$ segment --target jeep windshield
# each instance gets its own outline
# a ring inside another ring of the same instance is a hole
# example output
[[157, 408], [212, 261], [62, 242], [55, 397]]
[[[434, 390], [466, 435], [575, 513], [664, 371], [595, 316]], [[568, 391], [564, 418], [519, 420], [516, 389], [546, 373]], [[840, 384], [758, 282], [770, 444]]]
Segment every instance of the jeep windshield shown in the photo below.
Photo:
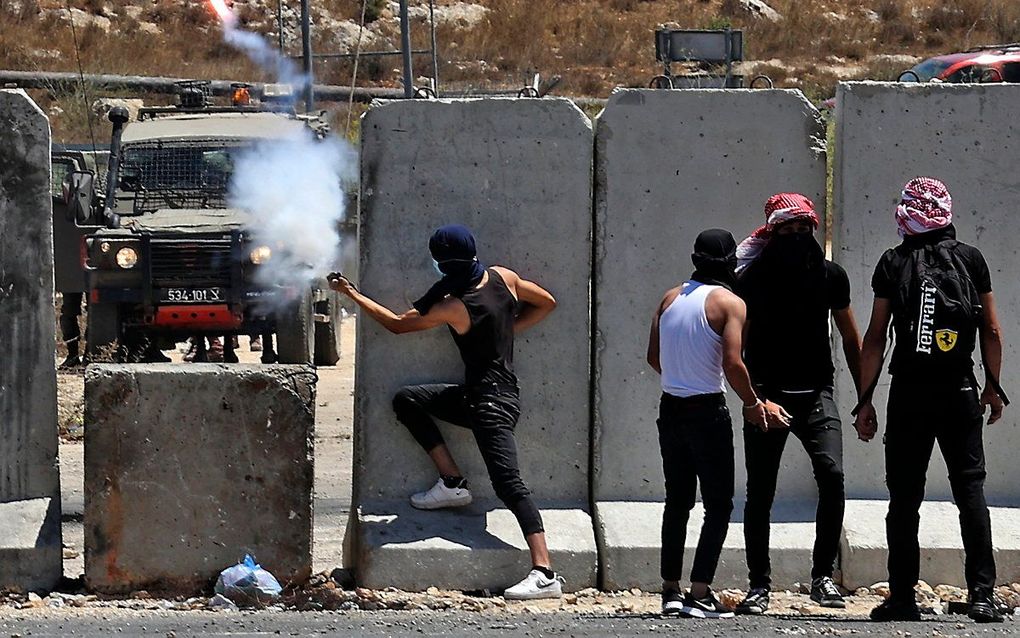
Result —
[[[953, 65], [955, 61], [942, 58], [932, 58], [914, 66], [911, 70], [918, 77], [917, 82], [926, 82], [930, 81], [934, 78], [938, 77]], [[909, 73], [907, 78], [902, 78], [901, 81], [913, 81], [909, 77]]]
[[133, 209], [128, 213], [141, 214], [163, 209], [206, 209], [227, 208], [227, 191], [233, 170], [235, 157], [248, 146], [236, 140], [203, 140], [163, 140], [125, 144], [120, 171], [119, 190], [125, 193], [133, 193]]

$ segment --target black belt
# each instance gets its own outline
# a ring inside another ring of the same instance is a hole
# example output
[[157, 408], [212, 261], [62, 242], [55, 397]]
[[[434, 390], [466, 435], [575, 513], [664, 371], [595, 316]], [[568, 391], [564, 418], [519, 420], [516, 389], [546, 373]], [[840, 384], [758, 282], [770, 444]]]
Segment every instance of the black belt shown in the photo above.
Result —
[[726, 404], [725, 393], [720, 393], [700, 394], [687, 397], [680, 397], [664, 392], [663, 398], [679, 406], [690, 407], [712, 407]]

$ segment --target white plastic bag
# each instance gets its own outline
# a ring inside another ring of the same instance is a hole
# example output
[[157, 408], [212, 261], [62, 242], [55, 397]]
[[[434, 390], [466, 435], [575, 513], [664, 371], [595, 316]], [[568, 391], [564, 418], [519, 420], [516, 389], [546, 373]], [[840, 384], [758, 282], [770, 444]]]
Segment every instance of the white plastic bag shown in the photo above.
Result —
[[260, 567], [250, 555], [246, 555], [241, 563], [224, 569], [219, 576], [215, 588], [215, 593], [221, 594], [240, 605], [271, 602], [280, 595], [282, 588], [276, 578], [269, 572]]

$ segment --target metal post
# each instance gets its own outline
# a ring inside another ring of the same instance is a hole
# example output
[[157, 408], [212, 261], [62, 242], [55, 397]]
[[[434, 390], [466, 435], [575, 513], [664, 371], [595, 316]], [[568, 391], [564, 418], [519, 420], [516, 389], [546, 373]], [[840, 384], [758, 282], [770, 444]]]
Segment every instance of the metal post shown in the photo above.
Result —
[[302, 22], [302, 35], [303, 69], [306, 83], [304, 92], [305, 106], [305, 111], [311, 113], [314, 109], [314, 102], [313, 85], [314, 81], [313, 70], [313, 58], [311, 44], [309, 0], [301, 0]]
[[726, 89], [730, 88], [732, 73], [733, 57], [733, 47], [732, 28], [728, 26], [725, 31], [726, 73], [723, 88]]
[[408, 11], [408, 0], [400, 0], [400, 22], [403, 59], [404, 91], [405, 98], [412, 98], [414, 94], [410, 30]]
[[439, 95], [438, 58], [436, 32], [436, 27], [434, 11], [434, 0], [429, 0], [430, 18], [431, 42], [431, 50], [433, 73], [433, 90], [437, 98]]
[[277, 16], [278, 22], [278, 42], [280, 53], [285, 53], [285, 39], [283, 19], [283, 0], [278, 0]]

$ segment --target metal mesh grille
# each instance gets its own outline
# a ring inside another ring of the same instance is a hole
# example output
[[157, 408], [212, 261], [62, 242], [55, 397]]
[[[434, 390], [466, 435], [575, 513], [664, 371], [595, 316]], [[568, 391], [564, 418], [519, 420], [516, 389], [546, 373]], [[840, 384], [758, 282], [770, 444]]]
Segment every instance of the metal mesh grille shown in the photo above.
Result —
[[168, 208], [176, 209], [225, 208], [227, 189], [233, 169], [234, 156], [243, 148], [234, 142], [204, 139], [199, 142], [151, 142], [135, 144], [125, 148], [121, 171], [121, 189], [135, 192], [134, 213], [143, 213]]
[[231, 244], [230, 239], [193, 241], [187, 240], [159, 240], [153, 239], [150, 243], [150, 254], [153, 283], [156, 287], [229, 287], [231, 282]]

